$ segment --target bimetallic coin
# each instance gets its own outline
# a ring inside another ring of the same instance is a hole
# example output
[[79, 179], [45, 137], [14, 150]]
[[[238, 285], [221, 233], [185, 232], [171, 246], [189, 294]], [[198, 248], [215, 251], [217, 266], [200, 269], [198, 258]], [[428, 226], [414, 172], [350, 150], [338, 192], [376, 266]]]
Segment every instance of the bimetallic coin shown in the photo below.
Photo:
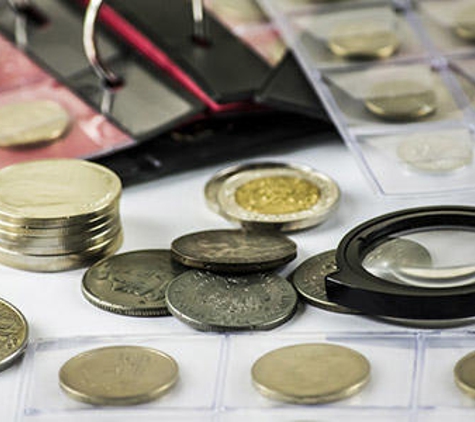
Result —
[[172, 357], [160, 351], [149, 348], [134, 346], [115, 346], [91, 350], [80, 354], [67, 361], [61, 368], [59, 374], [59, 380], [60, 386], [67, 395], [75, 400], [96, 405], [113, 406], [122, 406], [133, 405], [152, 401], [169, 391], [174, 385], [178, 378], [178, 365]]
[[331, 250], [312, 257], [303, 262], [291, 275], [291, 280], [297, 291], [306, 302], [319, 308], [338, 313], [353, 314], [359, 314], [360, 312], [337, 304], [329, 300], [327, 296], [325, 284], [325, 277], [329, 274], [337, 271], [335, 255], [335, 250]]
[[396, 53], [400, 45], [400, 41], [396, 33], [390, 29], [384, 29], [379, 25], [375, 25], [374, 21], [365, 20], [353, 23], [347, 22], [334, 28], [328, 39], [328, 47], [335, 55], [349, 59], [380, 59], [389, 57]]
[[373, 86], [368, 97], [364, 102], [365, 106], [369, 112], [384, 120], [395, 121], [410, 121], [422, 119], [436, 112], [437, 106], [437, 100], [436, 93], [429, 87], [411, 80], [398, 79], [378, 83]]
[[475, 399], [475, 352], [471, 352], [458, 361], [454, 369], [454, 376], [456, 385], [465, 393], [471, 397]]
[[171, 280], [189, 269], [173, 261], [169, 250], [139, 250], [109, 257], [93, 265], [85, 274], [82, 281], [82, 291], [86, 299], [94, 305], [107, 311], [130, 316], [154, 316], [169, 315], [165, 301], [165, 292]]
[[297, 304], [297, 295], [291, 284], [281, 277], [274, 274], [254, 274], [243, 276], [218, 274], [193, 270], [185, 273], [173, 280], [166, 291], [166, 300], [169, 311], [180, 320], [198, 330], [208, 331], [268, 330], [279, 326], [289, 320], [295, 312]]
[[50, 142], [58, 139], [62, 137], [68, 129], [71, 121], [69, 114], [61, 105], [53, 101], [47, 100], [37, 100], [35, 101], [27, 101], [4, 105], [0, 107], [0, 147], [18, 147], [31, 146], [39, 143]]
[[475, 41], [475, 6], [471, 4], [470, 6], [463, 8], [457, 15], [455, 19], [454, 29], [456, 34], [461, 38], [468, 41]]
[[340, 192], [336, 183], [328, 176], [305, 167], [289, 166], [283, 164], [279, 167], [271, 168], [258, 168], [241, 171], [229, 177], [222, 183], [217, 196], [221, 211], [228, 219], [240, 222], [246, 228], [260, 229], [271, 228], [286, 231], [298, 230], [319, 224], [326, 220], [337, 208], [340, 197]]
[[28, 340], [28, 325], [26, 320], [22, 313], [12, 305], [4, 300], [0, 299], [0, 371], [5, 369], [11, 365], [17, 359], [21, 356], [26, 348]]
[[316, 344], [303, 344], [285, 347], [272, 351], [264, 355], [255, 362], [251, 370], [253, 384], [262, 395], [275, 400], [299, 404], [313, 404], [324, 403], [344, 399], [357, 393], [368, 383], [370, 376], [370, 365], [368, 361], [363, 355], [356, 351], [339, 345], [315, 343]]
[[473, 148], [468, 140], [458, 139], [442, 134], [433, 133], [429, 135], [420, 134], [408, 137], [398, 145], [397, 150], [398, 157], [404, 162], [409, 165], [412, 169], [429, 173], [441, 173], [450, 172], [462, 168], [471, 164], [473, 160]]
[[171, 248], [173, 258], [184, 265], [195, 268], [219, 272], [241, 273], [265, 271], [284, 265], [296, 257], [296, 244], [289, 239], [279, 234], [246, 232], [237, 230], [211, 230], [185, 235], [173, 241]]

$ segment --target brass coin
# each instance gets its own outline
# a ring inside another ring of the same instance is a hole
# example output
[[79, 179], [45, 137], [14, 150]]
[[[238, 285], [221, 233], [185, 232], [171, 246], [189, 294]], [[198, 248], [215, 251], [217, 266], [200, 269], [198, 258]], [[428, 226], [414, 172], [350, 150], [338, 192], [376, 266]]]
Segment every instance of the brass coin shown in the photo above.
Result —
[[244, 227], [254, 229], [277, 229], [281, 231], [291, 231], [298, 230], [319, 224], [326, 220], [337, 208], [340, 197], [340, 192], [336, 183], [329, 177], [306, 167], [283, 164], [279, 167], [268, 167], [247, 169], [234, 173], [221, 183], [217, 197], [221, 212], [228, 219], [240, 222]]
[[47, 160], [33, 161], [12, 165], [0, 170], [0, 219], [4, 221], [41, 227], [42, 223], [61, 225], [66, 220], [74, 219], [78, 217], [89, 218], [100, 217], [104, 212], [108, 212], [114, 203], [115, 206], [121, 192], [121, 182], [117, 175], [103, 166], [81, 160], [68, 159]]
[[435, 113], [437, 106], [437, 97], [433, 90], [414, 81], [401, 79], [382, 82], [374, 85], [369, 96], [364, 103], [368, 111], [380, 118], [384, 120], [395, 121], [411, 121], [421, 119]]
[[33, 101], [27, 101], [4, 105], [0, 107], [0, 147], [12, 147], [29, 146], [40, 143], [53, 141], [62, 137], [68, 129], [71, 120], [67, 111], [59, 104], [53, 101], [47, 100], [37, 100]]
[[269, 398], [281, 401], [299, 404], [313, 404], [324, 403], [344, 399], [357, 393], [368, 383], [370, 376], [370, 365], [367, 359], [361, 354], [351, 349], [339, 345], [315, 343], [316, 344], [303, 344], [285, 347], [272, 351], [264, 355], [255, 362], [251, 370], [253, 383], [261, 394]]
[[465, 40], [470, 41], [475, 41], [475, 8], [474, 4], [464, 8], [456, 15], [454, 28], [456, 35]]
[[13, 362], [21, 356], [26, 348], [28, 340], [28, 325], [26, 320], [22, 313], [12, 305], [4, 300], [0, 299], [0, 371], [5, 369], [10, 366]]
[[329, 300], [327, 296], [325, 284], [325, 277], [329, 274], [337, 271], [335, 255], [335, 250], [331, 250], [312, 257], [308, 259], [298, 266], [291, 276], [291, 280], [297, 291], [304, 300], [310, 304], [319, 308], [334, 312], [348, 314], [359, 314], [360, 312], [337, 304]]
[[172, 260], [170, 250], [141, 250], [112, 256], [98, 262], [89, 269], [85, 274], [82, 281], [82, 291], [86, 299], [92, 304], [110, 312], [132, 316], [152, 316], [169, 315], [165, 300], [165, 292], [170, 281], [189, 269]]
[[328, 47], [335, 55], [349, 59], [378, 59], [390, 57], [398, 50], [400, 44], [400, 40], [395, 32], [391, 30], [386, 30], [374, 25], [374, 22], [365, 19], [364, 21], [351, 23], [346, 21], [345, 24], [336, 26], [331, 33], [328, 40]]
[[59, 380], [60, 386], [67, 395], [75, 400], [96, 405], [113, 406], [128, 406], [152, 401], [169, 391], [178, 380], [178, 366], [174, 359], [163, 352], [149, 348], [134, 346], [113, 346], [88, 351], [80, 354], [67, 361], [61, 368], [59, 374]]
[[475, 352], [471, 352], [458, 361], [454, 369], [454, 376], [456, 385], [465, 393], [471, 397], [475, 399]]
[[296, 244], [289, 239], [279, 234], [267, 233], [246, 232], [237, 230], [211, 230], [186, 235], [174, 240], [171, 247], [173, 258], [184, 265], [195, 268], [219, 272], [244, 273], [266, 271], [286, 264], [296, 257]]

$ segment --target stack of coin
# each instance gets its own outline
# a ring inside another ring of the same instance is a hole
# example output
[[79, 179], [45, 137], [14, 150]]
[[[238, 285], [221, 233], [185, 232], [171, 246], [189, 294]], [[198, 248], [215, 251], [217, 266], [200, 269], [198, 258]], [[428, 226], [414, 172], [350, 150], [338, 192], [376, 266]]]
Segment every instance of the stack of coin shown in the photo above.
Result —
[[117, 175], [102, 166], [84, 161], [71, 159], [54, 159], [50, 160], [33, 161], [10, 166], [0, 170], [0, 263], [21, 269], [35, 271], [60, 271], [84, 266], [113, 253], [119, 248], [122, 242], [122, 232], [119, 214], [119, 200], [121, 192], [121, 184]]

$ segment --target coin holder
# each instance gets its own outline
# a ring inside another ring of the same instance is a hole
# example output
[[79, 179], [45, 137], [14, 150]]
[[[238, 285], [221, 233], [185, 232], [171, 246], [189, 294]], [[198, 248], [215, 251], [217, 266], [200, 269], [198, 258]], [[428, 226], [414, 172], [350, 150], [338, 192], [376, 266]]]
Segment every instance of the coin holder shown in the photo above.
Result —
[[220, 358], [223, 339], [217, 336], [173, 335], [158, 335], [154, 336], [109, 336], [58, 338], [37, 340], [29, 345], [24, 361], [17, 419], [25, 421], [46, 421], [58, 416], [64, 421], [76, 421], [86, 417], [111, 417], [118, 413], [118, 407], [108, 406], [95, 406], [73, 400], [60, 389], [58, 374], [62, 365], [71, 358], [82, 352], [103, 347], [119, 345], [130, 345], [148, 347], [162, 351], [172, 357], [177, 363], [179, 368], [178, 382], [170, 391], [152, 402], [134, 406], [120, 407], [122, 411], [118, 421], [130, 420], [130, 416], [142, 413], [154, 416], [171, 413], [179, 420], [186, 420], [187, 411], [205, 415], [214, 409], [217, 382], [220, 375]]
[[368, 170], [369, 179], [376, 191], [385, 195], [392, 195], [449, 194], [455, 190], [475, 189], [475, 176], [474, 143], [473, 132], [468, 127], [460, 126], [435, 126], [427, 125], [422, 128], [410, 130], [406, 129], [397, 132], [355, 136], [356, 144], [361, 153], [361, 159]]

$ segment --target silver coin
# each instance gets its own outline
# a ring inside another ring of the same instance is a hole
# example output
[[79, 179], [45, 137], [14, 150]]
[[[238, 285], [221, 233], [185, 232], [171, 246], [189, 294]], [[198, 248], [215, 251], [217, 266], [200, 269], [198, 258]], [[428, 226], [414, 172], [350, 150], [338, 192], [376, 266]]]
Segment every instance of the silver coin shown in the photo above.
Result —
[[82, 291], [87, 301], [100, 308], [115, 313], [132, 316], [152, 316], [169, 315], [165, 301], [165, 291], [171, 280], [189, 269], [173, 261], [169, 250], [140, 250], [112, 256], [98, 262], [89, 269], [85, 274], [82, 281]]
[[22, 313], [15, 307], [9, 303], [1, 299], [0, 300], [0, 371], [5, 369], [15, 362], [23, 353], [27, 346], [28, 338], [28, 325], [26, 320]]
[[450, 172], [462, 168], [471, 164], [473, 160], [473, 147], [467, 140], [454, 138], [446, 135], [433, 133], [429, 135], [419, 134], [415, 136], [410, 136], [400, 143], [397, 149], [398, 157], [412, 168], [416, 170], [431, 173], [441, 173]]
[[291, 280], [297, 291], [306, 302], [317, 307], [333, 312], [349, 314], [359, 314], [360, 312], [337, 304], [329, 300], [327, 296], [325, 284], [325, 278], [327, 275], [337, 271], [335, 255], [336, 250], [330, 250], [312, 257], [303, 262], [291, 275]]
[[291, 284], [281, 277], [274, 274], [253, 274], [244, 276], [230, 275], [223, 275], [207, 272], [192, 270], [181, 275], [171, 282], [166, 293], [166, 300], [169, 311], [180, 320], [196, 329], [206, 331], [268, 330], [276, 327], [288, 321], [294, 314], [297, 304], [297, 295]]
[[289, 239], [279, 234], [269, 233], [246, 232], [237, 230], [211, 230], [186, 235], [174, 240], [171, 247], [173, 258], [184, 265], [195, 268], [219, 272], [242, 273], [266, 271], [286, 264], [296, 257], [296, 244]]

